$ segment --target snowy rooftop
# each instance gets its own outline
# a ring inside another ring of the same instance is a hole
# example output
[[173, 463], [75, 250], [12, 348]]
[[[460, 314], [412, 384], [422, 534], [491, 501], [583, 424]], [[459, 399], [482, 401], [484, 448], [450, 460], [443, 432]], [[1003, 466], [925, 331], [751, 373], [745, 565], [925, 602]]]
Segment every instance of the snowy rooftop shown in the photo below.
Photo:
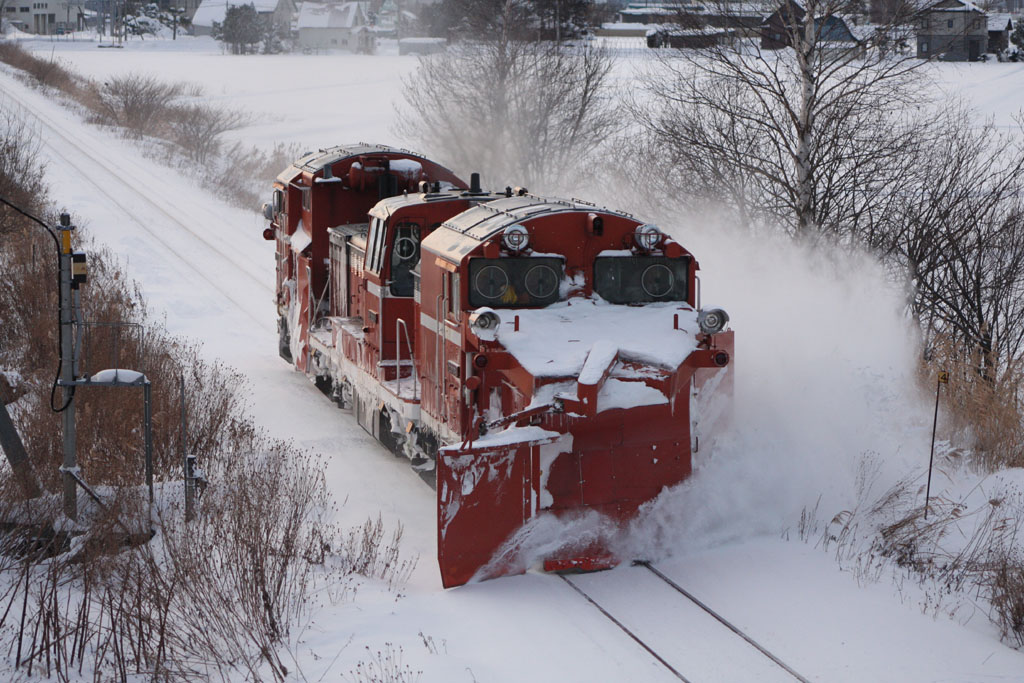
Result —
[[223, 23], [228, 7], [253, 4], [258, 13], [273, 13], [281, 0], [203, 0], [192, 19], [193, 25], [207, 27], [212, 27], [214, 22]]
[[[574, 298], [540, 309], [496, 310], [502, 321], [498, 328], [497, 340], [535, 377], [578, 377], [592, 348], [616, 348], [620, 359], [637, 361], [675, 370], [696, 347], [695, 335], [698, 330], [695, 312], [679, 302], [652, 303], [641, 306], [613, 305], [597, 299]], [[674, 317], [678, 313], [680, 329], [674, 329]], [[515, 331], [514, 319], [519, 316], [519, 331]], [[644, 330], [644, 335], [638, 335], [636, 330]]]
[[306, 1], [302, 3], [296, 25], [299, 29], [306, 28], [353, 28], [366, 23], [358, 2], [346, 2], [338, 4], [319, 3]]
[[987, 23], [987, 31], [1002, 31], [1007, 30], [1008, 26], [1012, 23], [1013, 18], [1011, 14], [1005, 13], [996, 13], [988, 16]]

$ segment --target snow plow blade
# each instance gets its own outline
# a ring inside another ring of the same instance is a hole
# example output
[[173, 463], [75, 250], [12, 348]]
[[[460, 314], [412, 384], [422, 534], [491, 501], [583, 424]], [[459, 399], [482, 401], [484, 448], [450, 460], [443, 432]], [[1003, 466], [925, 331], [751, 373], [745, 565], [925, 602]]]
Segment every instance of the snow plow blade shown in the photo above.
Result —
[[[503, 443], [481, 439], [474, 444], [441, 449], [437, 460], [438, 556], [443, 585], [447, 588], [478, 580], [525, 572], [526, 567], [495, 560], [495, 555], [504, 542], [536, 514], [540, 480], [540, 448], [559, 438], [560, 434], [533, 427], [507, 429]], [[508, 432], [519, 432], [512, 437], [519, 440], [510, 440]]]

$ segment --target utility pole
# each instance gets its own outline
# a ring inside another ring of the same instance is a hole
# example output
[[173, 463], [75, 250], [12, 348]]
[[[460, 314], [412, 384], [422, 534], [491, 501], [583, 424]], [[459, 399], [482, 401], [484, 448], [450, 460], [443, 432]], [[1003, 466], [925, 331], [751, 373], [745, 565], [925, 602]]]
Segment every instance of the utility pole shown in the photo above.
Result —
[[72, 520], [78, 520], [77, 499], [76, 423], [73, 405], [77, 369], [74, 354], [74, 303], [77, 287], [72, 275], [73, 255], [71, 249], [71, 234], [74, 228], [67, 213], [62, 213], [58, 229], [61, 247], [60, 260], [60, 347], [61, 360], [60, 383], [62, 390], [63, 464], [61, 468], [63, 476], [63, 498], [65, 515]]

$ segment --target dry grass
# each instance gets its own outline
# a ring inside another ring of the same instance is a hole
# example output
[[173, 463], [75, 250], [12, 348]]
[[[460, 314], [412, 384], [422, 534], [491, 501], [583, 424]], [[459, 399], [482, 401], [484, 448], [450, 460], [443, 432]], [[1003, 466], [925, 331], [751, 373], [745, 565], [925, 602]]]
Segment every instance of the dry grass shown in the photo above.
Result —
[[242, 208], [257, 209], [260, 196], [276, 175], [301, 153], [295, 145], [278, 145], [268, 153], [243, 144], [224, 145], [223, 134], [247, 126], [254, 118], [242, 110], [217, 108], [197, 101], [202, 93], [200, 86], [184, 83], [167, 83], [149, 75], [129, 74], [115, 77], [104, 83], [96, 83], [73, 72], [56, 60], [39, 58], [13, 43], [0, 42], [0, 61], [21, 70], [31, 84], [58, 90], [87, 111], [91, 122], [116, 128], [129, 137], [160, 146], [167, 161], [201, 177], [206, 185], [228, 201]]
[[[925, 611], [947, 609], [954, 613], [965, 600], [969, 610], [981, 606], [1006, 643], [1024, 647], [1024, 551], [1020, 544], [1020, 533], [1024, 525], [1024, 498], [1013, 488], [998, 491], [983, 504], [970, 508], [963, 502], [933, 496], [925, 519], [923, 481], [919, 478], [898, 482], [877, 496], [870, 493], [870, 485], [861, 491], [857, 508], [836, 514], [820, 531], [819, 545], [836, 556], [837, 560], [861, 581], [876, 582], [886, 568], [895, 565], [903, 574], [898, 582], [911, 578], [924, 592], [923, 605]], [[816, 518], [816, 509], [805, 514], [810, 521]]]
[[[235, 371], [205, 361], [194, 345], [171, 336], [150, 318], [138, 289], [115, 258], [78, 231], [75, 246], [90, 253], [90, 282], [81, 289], [86, 320], [135, 324], [141, 328], [89, 326], [84, 342], [83, 373], [116, 366], [143, 369], [153, 386], [154, 465], [158, 494], [156, 511], [151, 511], [143, 481], [140, 389], [81, 389], [75, 394], [79, 461], [84, 479], [100, 492], [104, 505], [81, 503], [83, 535], [56, 533], [60, 520], [60, 416], [49, 408], [57, 361], [55, 246], [43, 230], [13, 214], [3, 213], [0, 267], [0, 369], [21, 377], [10, 409], [48, 496], [26, 503], [0, 460], [0, 652], [7, 666], [26, 676], [102, 681], [142, 677], [152, 680], [283, 680], [291, 675], [285, 657], [296, 637], [295, 626], [321, 601], [351, 598], [355, 575], [375, 577], [397, 591], [415, 564], [400, 557], [401, 528], [389, 537], [379, 519], [346, 533], [333, 526], [334, 507], [319, 460], [263, 435], [244, 412], [245, 383]], [[30, 130], [0, 115], [0, 187], [19, 188], [37, 213], [47, 205], [41, 178], [22, 165], [36, 144]], [[189, 425], [183, 450], [198, 456], [208, 482], [193, 523], [183, 521], [179, 378], [185, 378]], [[151, 527], [157, 536], [146, 544]]]
[[949, 383], [941, 388], [940, 404], [945, 420], [945, 428], [960, 442], [972, 449], [972, 464], [985, 471], [1024, 466], [1024, 412], [1019, 398], [1024, 381], [1024, 371], [1015, 364], [996, 369], [993, 379], [985, 379], [979, 371], [979, 359], [963, 352], [951, 342], [939, 338], [930, 347], [930, 358], [921, 367], [922, 384], [934, 391], [938, 370], [949, 371]]

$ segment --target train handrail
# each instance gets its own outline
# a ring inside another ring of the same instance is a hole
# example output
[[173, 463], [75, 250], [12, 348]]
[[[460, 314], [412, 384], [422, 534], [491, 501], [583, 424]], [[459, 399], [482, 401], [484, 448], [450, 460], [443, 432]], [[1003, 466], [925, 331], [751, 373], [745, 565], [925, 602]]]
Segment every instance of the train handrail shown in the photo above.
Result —
[[396, 353], [396, 369], [397, 391], [399, 397], [401, 397], [401, 338], [398, 334], [401, 327], [409, 355], [409, 359], [412, 364], [413, 400], [418, 400], [418, 372], [406, 322], [401, 318], [396, 318], [396, 331], [395, 335]]

